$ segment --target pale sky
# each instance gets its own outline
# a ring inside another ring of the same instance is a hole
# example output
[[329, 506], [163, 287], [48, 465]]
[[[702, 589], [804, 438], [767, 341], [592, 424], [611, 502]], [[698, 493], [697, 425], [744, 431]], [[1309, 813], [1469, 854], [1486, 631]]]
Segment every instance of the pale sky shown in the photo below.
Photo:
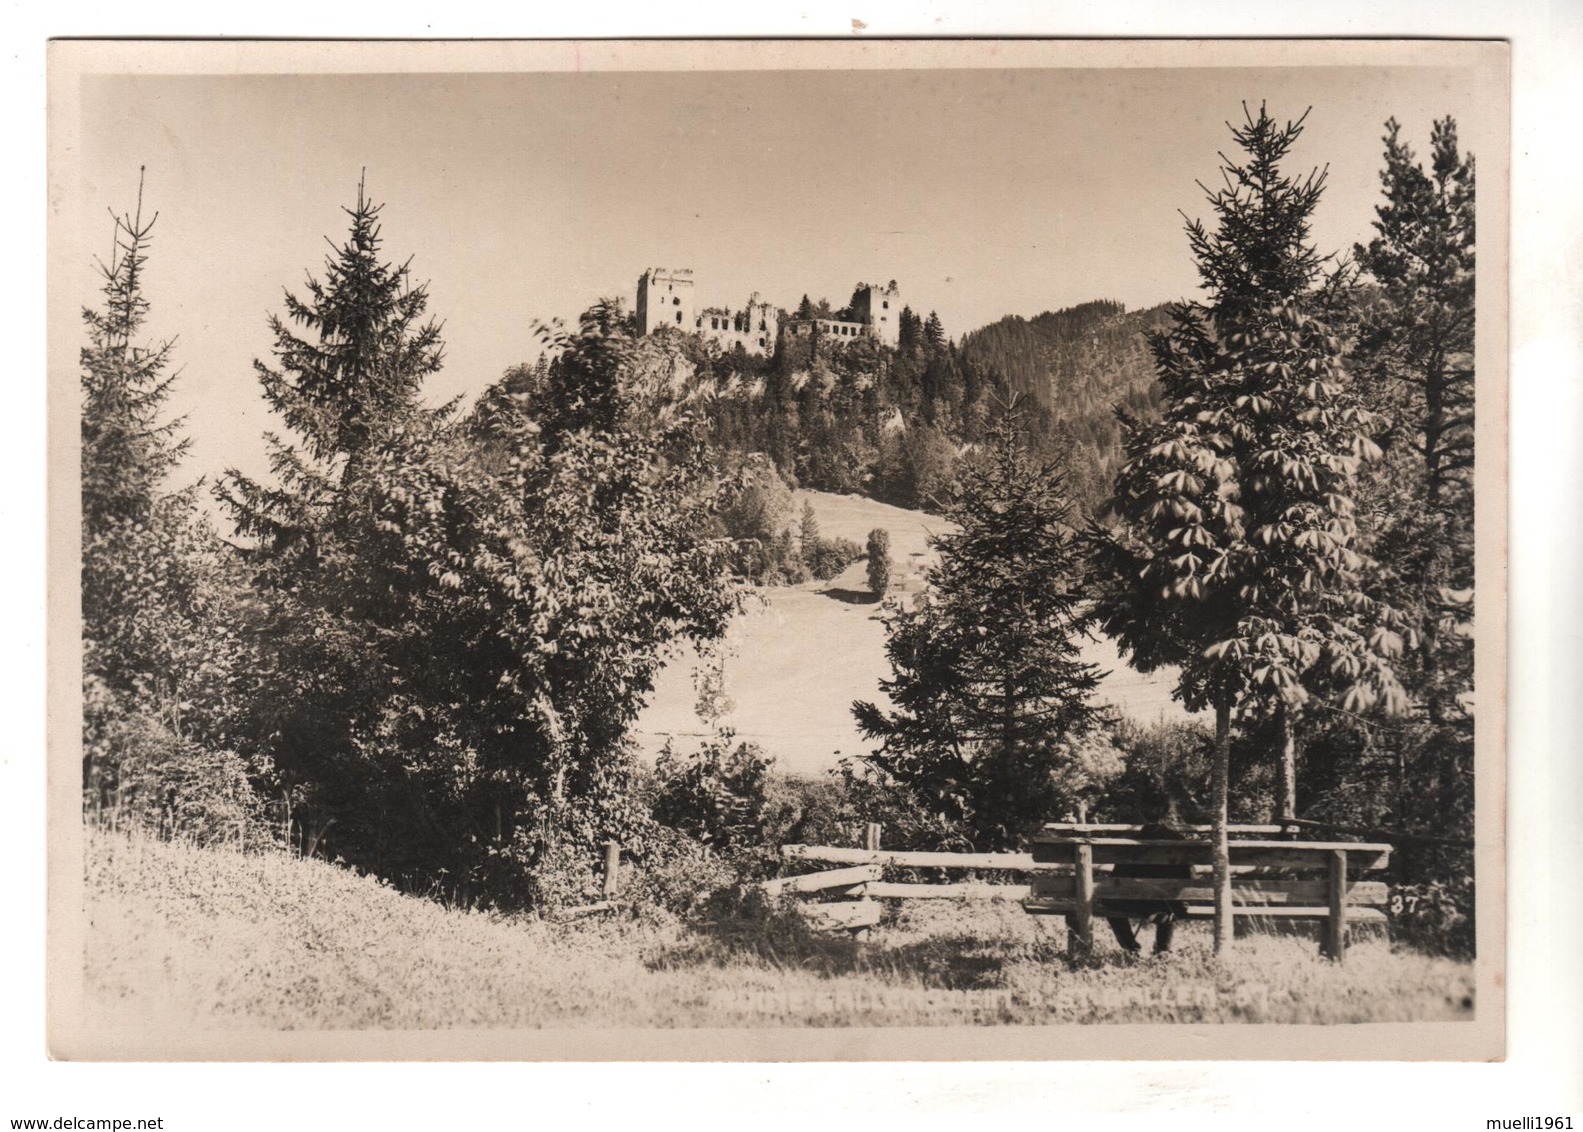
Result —
[[692, 267], [700, 303], [740, 306], [752, 290], [788, 308], [805, 293], [844, 304], [856, 282], [897, 280], [916, 311], [937, 310], [952, 337], [995, 320], [1108, 297], [1135, 308], [1194, 294], [1197, 282], [1178, 215], [1207, 216], [1197, 179], [1211, 184], [1244, 98], [1284, 118], [1314, 107], [1290, 169], [1329, 164], [1329, 188], [1316, 218], [1315, 243], [1327, 252], [1367, 237], [1378, 193], [1383, 120], [1395, 114], [1422, 155], [1433, 117], [1456, 115], [1466, 150], [1478, 154], [1469, 72], [1450, 68], [1303, 68], [1275, 69], [832, 71], [402, 75], [97, 76], [83, 80], [81, 148], [53, 200], [61, 229], [56, 286], [93, 299], [92, 254], [104, 254], [112, 232], [104, 209], [132, 206], [139, 164], [148, 167], [144, 207], [161, 212], [147, 267], [152, 336], [176, 336], [181, 377], [173, 407], [188, 414], [194, 448], [185, 479], [235, 466], [263, 471], [262, 430], [277, 427], [258, 395], [251, 360], [270, 357], [266, 316], [311, 273], [322, 278], [327, 238], [340, 242], [363, 166], [372, 198], [383, 201], [384, 250], [429, 284], [432, 312], [444, 320], [448, 364], [429, 388], [434, 399], [477, 392], [514, 363], [536, 357], [532, 320], [573, 317], [601, 294], [632, 298], [637, 277], [647, 266]]

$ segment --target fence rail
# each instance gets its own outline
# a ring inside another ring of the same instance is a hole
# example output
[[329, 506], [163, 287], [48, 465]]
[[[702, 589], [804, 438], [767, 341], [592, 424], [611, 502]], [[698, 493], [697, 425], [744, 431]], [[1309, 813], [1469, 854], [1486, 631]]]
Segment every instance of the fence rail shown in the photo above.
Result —
[[912, 868], [996, 870], [1030, 872], [1037, 866], [1030, 853], [956, 853], [925, 851], [896, 851], [793, 844], [782, 846], [781, 854], [784, 859], [836, 864], [873, 864]]

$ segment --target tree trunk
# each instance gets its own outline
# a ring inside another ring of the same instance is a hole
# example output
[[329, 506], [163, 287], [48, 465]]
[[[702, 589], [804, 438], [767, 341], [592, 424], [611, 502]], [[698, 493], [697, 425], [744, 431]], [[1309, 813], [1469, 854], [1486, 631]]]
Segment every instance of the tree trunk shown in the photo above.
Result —
[[1212, 779], [1213, 805], [1213, 858], [1214, 920], [1213, 937], [1215, 954], [1219, 955], [1229, 948], [1233, 937], [1233, 920], [1228, 840], [1230, 715], [1230, 704], [1217, 704], [1215, 721], [1216, 733]]
[[1289, 706], [1282, 702], [1277, 709], [1277, 718], [1280, 762], [1278, 777], [1277, 821], [1285, 821], [1296, 817], [1297, 805], [1297, 775], [1296, 770], [1297, 748], [1294, 729]]

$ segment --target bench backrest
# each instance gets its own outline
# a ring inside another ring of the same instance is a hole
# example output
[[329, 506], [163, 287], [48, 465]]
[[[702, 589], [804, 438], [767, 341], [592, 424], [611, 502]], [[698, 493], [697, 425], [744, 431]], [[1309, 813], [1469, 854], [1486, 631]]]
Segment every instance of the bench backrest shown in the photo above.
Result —
[[[1188, 915], [1207, 914], [1213, 903], [1211, 843], [1206, 839], [1167, 841], [1127, 838], [1039, 835], [1031, 847], [1036, 866], [1029, 898], [1059, 904], [1079, 900], [1086, 889], [1097, 911], [1103, 914], [1107, 906], [1124, 912], [1128, 903], [1153, 902], [1185, 906]], [[1351, 906], [1380, 907], [1388, 901], [1388, 885], [1366, 877], [1386, 866], [1392, 847], [1376, 843], [1243, 840], [1229, 843], [1233, 905], [1270, 915], [1327, 916], [1336, 898]], [[1150, 865], [1164, 875], [1146, 875]]]
[[[1095, 836], [1115, 836], [1124, 837], [1141, 832], [1145, 828], [1142, 824], [1125, 823], [1051, 822], [1043, 824], [1041, 836], [1050, 835], [1061, 838]], [[1232, 824], [1227, 827], [1230, 838], [1263, 837], [1301, 833], [1301, 828], [1294, 824]], [[1183, 832], [1208, 836], [1212, 834], [1214, 826], [1209, 825], [1192, 824], [1179, 826]]]

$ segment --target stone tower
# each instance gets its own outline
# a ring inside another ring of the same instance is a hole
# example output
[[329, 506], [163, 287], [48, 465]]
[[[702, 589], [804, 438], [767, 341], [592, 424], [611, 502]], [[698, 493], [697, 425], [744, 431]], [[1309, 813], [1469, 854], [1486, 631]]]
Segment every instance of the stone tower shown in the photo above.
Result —
[[651, 268], [641, 275], [637, 287], [636, 313], [640, 335], [648, 335], [664, 325], [690, 333], [696, 329], [694, 302], [694, 283], [690, 269], [677, 269]]
[[889, 347], [896, 348], [899, 342], [899, 314], [902, 306], [897, 283], [893, 280], [886, 285], [859, 284], [854, 292], [851, 305], [854, 319], [866, 325], [870, 334]]

